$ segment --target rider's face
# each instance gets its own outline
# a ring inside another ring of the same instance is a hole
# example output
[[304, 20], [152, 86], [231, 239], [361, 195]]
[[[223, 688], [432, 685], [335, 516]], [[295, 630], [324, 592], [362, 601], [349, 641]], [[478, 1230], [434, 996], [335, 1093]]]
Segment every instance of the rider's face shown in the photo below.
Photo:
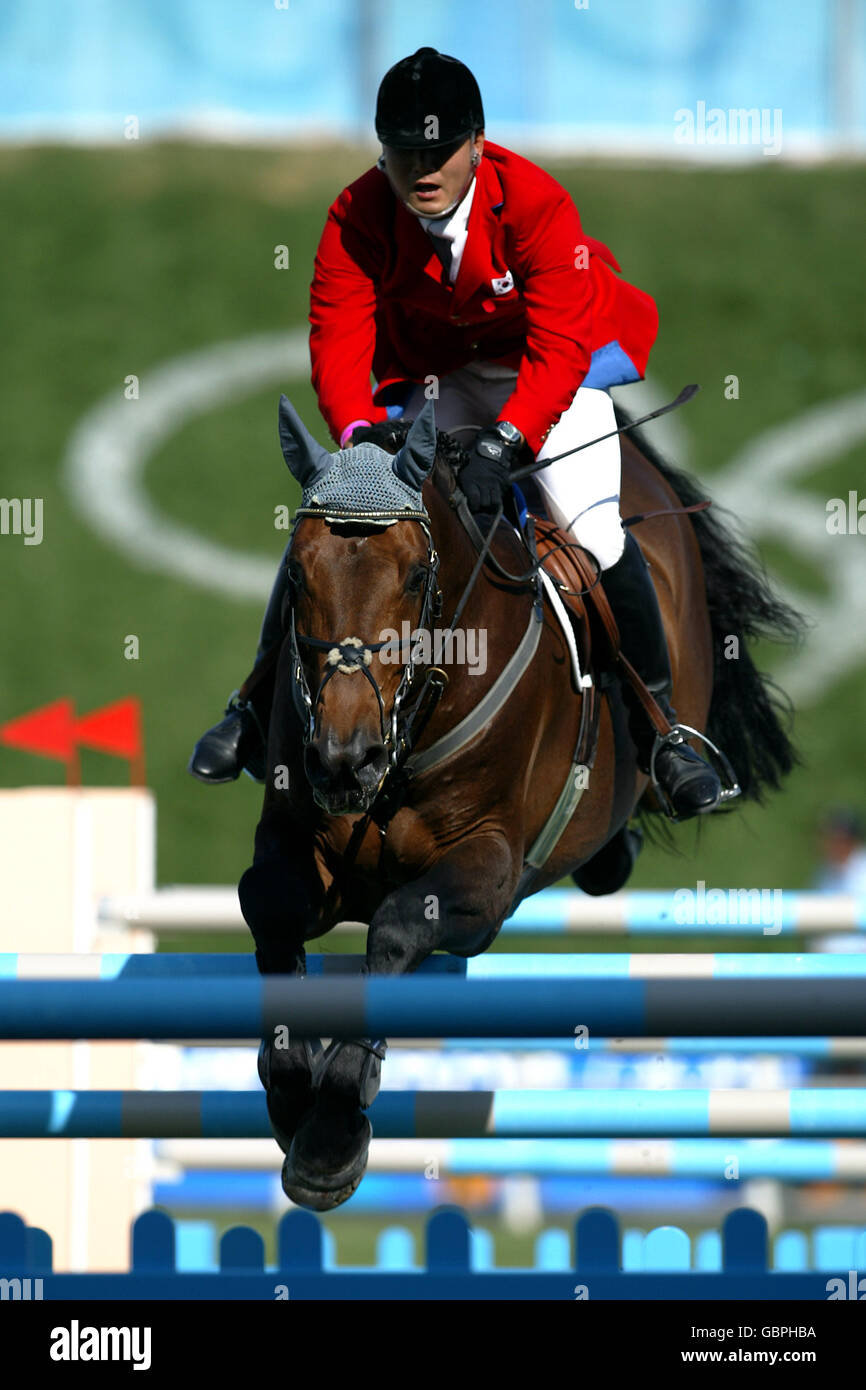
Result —
[[469, 183], [473, 168], [472, 157], [475, 152], [480, 157], [484, 143], [483, 132], [455, 144], [434, 148], [401, 149], [385, 145], [383, 150], [386, 173], [396, 195], [422, 216], [435, 217], [442, 213], [459, 198]]

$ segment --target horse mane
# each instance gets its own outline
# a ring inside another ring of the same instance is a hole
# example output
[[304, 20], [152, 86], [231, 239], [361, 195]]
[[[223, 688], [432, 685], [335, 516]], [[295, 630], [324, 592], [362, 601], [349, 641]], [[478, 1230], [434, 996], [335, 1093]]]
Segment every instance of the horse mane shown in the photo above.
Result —
[[[468, 451], [453, 437], [445, 431], [437, 430], [436, 459], [431, 477], [437, 490], [445, 497], [452, 490], [456, 475], [468, 458]], [[392, 421], [388, 420], [357, 430], [353, 437], [353, 442], [369, 442], [395, 455], [405, 442], [412, 421]]]

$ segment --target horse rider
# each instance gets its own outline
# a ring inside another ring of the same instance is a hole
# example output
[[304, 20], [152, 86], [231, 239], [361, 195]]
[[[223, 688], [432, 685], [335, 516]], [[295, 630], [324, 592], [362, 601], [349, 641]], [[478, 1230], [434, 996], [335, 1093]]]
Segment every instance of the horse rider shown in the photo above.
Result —
[[[463, 63], [426, 46], [390, 68], [379, 87], [375, 125], [383, 152], [376, 165], [340, 193], [330, 208], [315, 261], [310, 310], [312, 379], [322, 413], [341, 449], [351, 446], [354, 432], [390, 418], [414, 419], [429, 394], [435, 394], [437, 426], [449, 432], [472, 426], [469, 459], [458, 475], [472, 512], [491, 513], [511, 487], [508, 474], [526, 448], [540, 461], [616, 430], [610, 387], [642, 379], [659, 320], [653, 299], [617, 276], [618, 264], [606, 246], [583, 233], [577, 208], [568, 193], [538, 165], [484, 138], [484, 114], [477, 80]], [[623, 650], [673, 724], [671, 667], [658, 601], [640, 546], [622, 525], [619, 506], [621, 455], [616, 435], [534, 474], [547, 513], [594, 557], [619, 626]], [[234, 696], [222, 721], [198, 741], [188, 769], [203, 781], [234, 781], [242, 770], [264, 777], [263, 733], [254, 707]], [[717, 773], [683, 741], [664, 742], [656, 755], [656, 777], [679, 819], [712, 811], [722, 791]], [[648, 771], [656, 731], [628, 688], [631, 732], [642, 771]], [[287, 567], [282, 562], [263, 624], [257, 661], [279, 637]]]

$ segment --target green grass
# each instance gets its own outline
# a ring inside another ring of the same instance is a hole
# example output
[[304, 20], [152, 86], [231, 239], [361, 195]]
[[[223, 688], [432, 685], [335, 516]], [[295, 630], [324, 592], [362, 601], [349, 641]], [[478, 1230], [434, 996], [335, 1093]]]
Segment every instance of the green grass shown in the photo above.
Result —
[[[1, 339], [3, 495], [45, 498], [45, 542], [37, 548], [0, 536], [4, 661], [0, 670], [0, 720], [67, 693], [85, 710], [130, 693], [144, 701], [149, 779], [159, 798], [159, 880], [232, 882], [248, 863], [261, 792], [245, 779], [234, 788], [203, 788], [184, 772], [190, 747], [246, 672], [261, 619], [257, 604], [228, 601], [138, 567], [96, 538], [73, 512], [59, 484], [59, 464], [69, 431], [90, 407], [135, 372], [145, 393], [150, 371], [174, 356], [221, 341], [304, 325], [312, 260], [328, 201], [366, 165], [364, 156], [340, 149], [302, 154], [168, 145], [108, 151], [21, 149], [0, 151], [0, 294], [8, 327]], [[866, 234], [866, 174], [859, 168], [645, 171], [551, 163], [551, 170], [573, 191], [588, 232], [610, 243], [628, 277], [658, 297], [662, 326], [651, 369], [672, 391], [695, 379], [705, 388], [688, 410], [696, 470], [707, 479], [759, 432], [863, 386], [866, 351], [862, 250]], [[813, 868], [815, 816], [827, 802], [862, 801], [864, 670], [837, 682], [828, 671], [826, 697], [798, 715], [797, 730], [806, 763], [770, 803], [703, 828], [677, 831], [678, 856], [647, 850], [633, 879], [636, 886], [672, 886], [697, 880], [736, 884], [805, 885]], [[276, 389], [266, 389], [233, 406], [221, 403], [173, 436], [148, 464], [147, 489], [164, 512], [228, 545], [277, 558], [282, 544], [272, 525], [273, 505], [293, 498], [275, 437]], [[861, 484], [863, 447], [825, 462], [798, 483], [822, 526], [824, 500]], [[0, 784], [58, 783], [60, 766], [1, 749]], [[767, 559], [786, 579], [822, 595], [826, 577], [801, 561], [778, 534], [767, 548]], [[307, 381], [283, 383], [321, 440], [327, 438]], [[86, 781], [121, 782], [124, 766], [93, 753], [83, 761]], [[141, 638], [141, 660], [123, 660], [123, 637], [132, 632]], [[733, 372], [740, 380], [740, 400], [724, 400], [724, 378]], [[273, 247], [290, 247], [291, 270], [274, 270]]]

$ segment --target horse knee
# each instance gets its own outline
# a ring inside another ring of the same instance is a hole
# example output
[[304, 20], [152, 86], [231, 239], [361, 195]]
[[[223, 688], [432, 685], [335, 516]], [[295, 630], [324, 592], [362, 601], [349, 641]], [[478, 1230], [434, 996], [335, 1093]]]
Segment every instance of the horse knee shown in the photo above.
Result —
[[312, 910], [306, 885], [285, 861], [265, 860], [254, 864], [244, 872], [237, 888], [242, 913], [255, 941], [258, 966], [262, 973], [293, 973], [302, 971], [305, 957], [303, 946], [305, 924], [309, 921]]
[[375, 914], [369, 926], [367, 940], [367, 968], [373, 973], [396, 974], [410, 973], [437, 946], [429, 931], [424, 931], [418, 922], [399, 912], [395, 904], [385, 903]]
[[367, 940], [367, 967], [373, 973], [399, 974], [411, 972], [436, 949], [443, 949], [460, 956], [472, 956], [482, 953], [492, 942], [500, 930], [503, 913], [491, 918], [491, 905], [485, 894], [470, 894], [456, 903], [452, 902], [446, 907], [438, 895], [430, 892], [421, 899], [414, 896], [410, 905], [402, 900], [383, 904], [370, 923]]

